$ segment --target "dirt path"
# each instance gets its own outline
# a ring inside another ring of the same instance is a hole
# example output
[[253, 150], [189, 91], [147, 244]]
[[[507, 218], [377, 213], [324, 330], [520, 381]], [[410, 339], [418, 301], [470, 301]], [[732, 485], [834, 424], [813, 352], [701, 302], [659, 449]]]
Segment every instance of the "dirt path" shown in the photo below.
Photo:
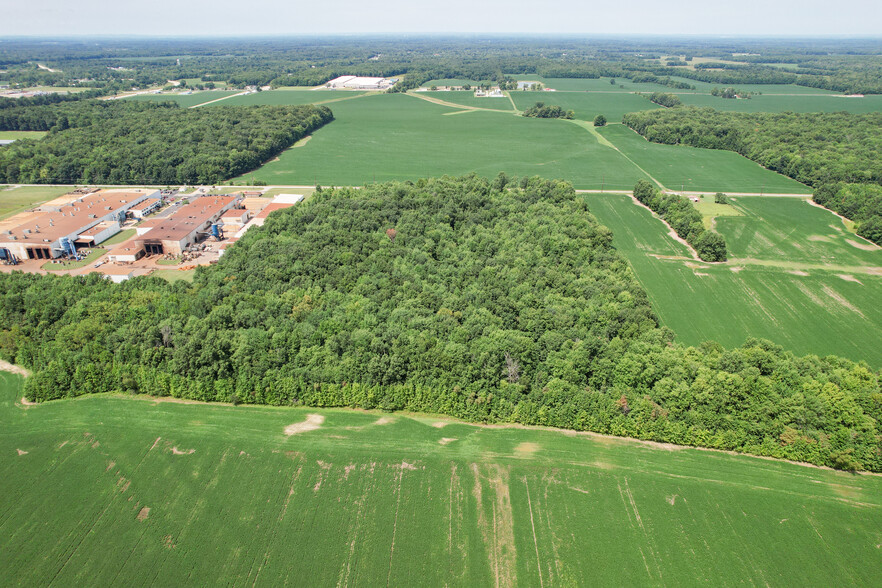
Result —
[[[407, 92], [406, 95], [410, 96], [436, 104], [440, 105], [465, 111], [483, 111], [500, 113], [507, 113], [512, 114], [512, 111], [504, 111], [459, 104], [449, 102], [430, 96], [422, 95], [426, 93]], [[458, 113], [448, 113], [451, 114], [460, 114]]]
[[[568, 122], [575, 124], [591, 133], [599, 143], [614, 150], [627, 160], [663, 190], [667, 192], [667, 188], [657, 179], [650, 174], [633, 160], [625, 154], [613, 143], [605, 137], [600, 134], [594, 126], [592, 122], [575, 119], [569, 119]], [[602, 190], [598, 192], [604, 192]]]
[[189, 108], [195, 108], [207, 105], [238, 96], [244, 95], [249, 92], [241, 92], [227, 96], [226, 96], [192, 106]]
[[[872, 250], [880, 249], [880, 247], [871, 241], [854, 233], [851, 234], [857, 239], [859, 239], [865, 242], [864, 244], [856, 243], [849, 243], [860, 249], [869, 251]], [[852, 222], [851, 220], [834, 211], [819, 204], [809, 197], [806, 202], [810, 205], [827, 211], [841, 219], [846, 227], [848, 227], [848, 222]]]
[[31, 375], [30, 371], [24, 368], [10, 363], [4, 360], [0, 359], [0, 371], [4, 371], [20, 375], [26, 377]]

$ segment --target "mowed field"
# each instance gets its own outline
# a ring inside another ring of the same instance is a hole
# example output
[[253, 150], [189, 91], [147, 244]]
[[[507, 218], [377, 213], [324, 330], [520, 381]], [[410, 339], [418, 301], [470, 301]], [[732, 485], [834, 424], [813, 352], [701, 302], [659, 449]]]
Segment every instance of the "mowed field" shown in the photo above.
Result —
[[366, 93], [359, 91], [346, 91], [324, 90], [281, 89], [238, 95], [215, 104], [219, 105], [228, 106], [277, 105], [288, 105], [321, 104], [358, 97]]
[[45, 131], [0, 131], [0, 140], [9, 140], [32, 139], [40, 139], [48, 133]]
[[0, 220], [12, 215], [26, 210], [51, 199], [68, 193], [73, 188], [70, 186], [21, 186], [23, 187], [7, 188], [0, 187]]
[[560, 106], [565, 109], [574, 111], [576, 118], [591, 121], [599, 114], [603, 114], [610, 123], [620, 123], [625, 113], [662, 108], [643, 97], [633, 93], [599, 92], [512, 92], [511, 94], [519, 110], [525, 110], [540, 101], [546, 104]]
[[168, 101], [178, 103], [181, 107], [188, 108], [237, 94], [240, 91], [214, 90], [209, 91], [198, 91], [191, 94], [181, 94], [177, 93], [167, 94], [142, 94], [134, 95], [124, 99], [128, 100], [158, 102]]
[[722, 264], [706, 264], [693, 260], [687, 248], [669, 236], [667, 227], [647, 209], [634, 203], [630, 197], [618, 195], [587, 195], [590, 210], [614, 232], [614, 245], [625, 255], [646, 291], [661, 322], [675, 332], [678, 341], [692, 346], [711, 339], [729, 347], [740, 345], [749, 337], [763, 337], [799, 354], [838, 355], [867, 362], [874, 368], [882, 367], [882, 308], [882, 251], [845, 232], [841, 221], [830, 212], [810, 206], [803, 199], [746, 197], [735, 199], [735, 204], [745, 216], [719, 217], [715, 227], [726, 237], [730, 250], [730, 261]]
[[0, 372], [0, 465], [0, 564], [4, 584], [63, 585], [371, 585], [480, 586], [665, 585], [868, 586], [882, 581], [882, 479], [728, 454], [639, 443], [626, 440], [530, 429], [484, 427], [427, 417], [334, 410], [182, 404], [132, 397], [89, 397], [28, 407], [19, 404], [21, 378]]
[[783, 112], [787, 111], [804, 113], [817, 112], [837, 112], [844, 111], [854, 113], [866, 113], [882, 111], [882, 96], [876, 95], [861, 97], [848, 97], [840, 95], [817, 95], [813, 94], [795, 95], [766, 94], [754, 96], [750, 99], [725, 99], [705, 94], [686, 94], [679, 97], [686, 106], [710, 107], [722, 111], [730, 111], [751, 113], [764, 112]]
[[624, 125], [611, 125], [598, 129], [600, 134], [616, 146], [625, 155], [668, 189], [690, 191], [768, 193], [792, 193], [811, 194], [811, 188], [787, 177], [767, 169], [734, 152], [719, 150], [703, 149], [679, 145], [666, 145], [649, 142], [637, 133]]
[[514, 111], [514, 107], [512, 102], [506, 94], [501, 97], [475, 97], [474, 91], [434, 91], [416, 93], [417, 96], [423, 96], [430, 99], [443, 101], [463, 106], [505, 111]]
[[287, 150], [276, 160], [247, 175], [274, 185], [282, 184], [359, 185], [375, 181], [416, 179], [422, 177], [474, 173], [493, 178], [501, 171], [517, 176], [532, 175], [570, 180], [577, 188], [608, 188], [629, 189], [645, 175], [617, 151], [599, 143], [593, 134], [567, 121], [530, 119], [503, 112], [466, 111], [433, 103], [414, 96], [398, 94], [378, 94], [332, 103], [335, 120], [316, 132], [307, 143]]

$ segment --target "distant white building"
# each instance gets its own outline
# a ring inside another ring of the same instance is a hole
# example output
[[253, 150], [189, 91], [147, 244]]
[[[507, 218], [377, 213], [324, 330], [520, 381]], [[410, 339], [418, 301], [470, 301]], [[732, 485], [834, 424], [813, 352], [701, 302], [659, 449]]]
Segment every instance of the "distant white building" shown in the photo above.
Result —
[[341, 76], [326, 83], [326, 88], [331, 89], [347, 89], [370, 90], [382, 90], [387, 89], [395, 84], [396, 80], [383, 78], [373, 77]]

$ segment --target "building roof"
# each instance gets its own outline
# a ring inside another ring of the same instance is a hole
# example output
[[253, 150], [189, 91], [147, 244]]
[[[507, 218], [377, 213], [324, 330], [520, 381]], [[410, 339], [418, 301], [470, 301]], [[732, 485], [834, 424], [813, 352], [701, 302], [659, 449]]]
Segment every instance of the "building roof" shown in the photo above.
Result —
[[130, 208], [129, 210], [136, 211], [142, 211], [151, 207], [156, 206], [159, 202], [159, 197], [149, 197], [148, 199]]
[[80, 199], [45, 212], [38, 212], [14, 226], [6, 226], [0, 234], [0, 241], [8, 242], [13, 240], [33, 246], [46, 246], [64, 237], [83, 232], [97, 224], [100, 218], [124, 207], [134, 199], [142, 197], [148, 191], [144, 190], [101, 190], [85, 196]]
[[180, 208], [167, 218], [154, 219], [139, 226], [146, 226], [153, 227], [137, 239], [142, 240], [159, 240], [180, 241], [209, 221], [217, 217], [224, 209], [240, 199], [238, 195], [224, 196], [206, 196], [193, 199], [190, 203]]
[[289, 208], [294, 205], [294, 203], [278, 202], [273, 202], [265, 207], [262, 211], [255, 216], [256, 219], [265, 219], [271, 213], [278, 210]]
[[114, 221], [103, 221], [80, 233], [79, 237], [83, 238], [94, 237], [101, 233], [109, 228], [114, 227], [119, 228], [119, 223]]

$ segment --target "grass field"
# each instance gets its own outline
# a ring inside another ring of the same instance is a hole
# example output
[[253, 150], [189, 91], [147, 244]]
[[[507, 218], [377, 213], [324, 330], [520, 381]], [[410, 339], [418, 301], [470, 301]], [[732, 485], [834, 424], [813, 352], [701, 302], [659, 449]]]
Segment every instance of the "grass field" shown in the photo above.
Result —
[[644, 174], [614, 149], [600, 144], [591, 133], [567, 121], [528, 119], [510, 114], [481, 111], [463, 112], [408, 95], [382, 94], [338, 102], [332, 105], [336, 120], [315, 133], [307, 144], [287, 150], [278, 159], [243, 177], [240, 181], [250, 181], [252, 176], [269, 184], [320, 185], [355, 185], [392, 179], [410, 179], [447, 174], [456, 175], [473, 172], [492, 178], [502, 170], [512, 175], [535, 175], [568, 179], [580, 188], [600, 188], [605, 183], [607, 188], [630, 189]]
[[[601, 222], [613, 230], [615, 246], [625, 255], [646, 291], [661, 322], [672, 329], [681, 343], [693, 345], [712, 339], [728, 347], [740, 345], [750, 336], [767, 338], [799, 354], [838, 355], [867, 362], [876, 369], [882, 367], [882, 347], [873, 343], [882, 340], [882, 307], [877, 303], [882, 297], [882, 250], [862, 251], [848, 244], [833, 227], [840, 220], [829, 212], [810, 206], [800, 199], [740, 198], [736, 203], [746, 216], [718, 218], [716, 227], [727, 239], [733, 259], [724, 264], [703, 264], [692, 260], [686, 248], [668, 236], [666, 226], [625, 195], [588, 195], [589, 207]], [[816, 235], [830, 237], [830, 242], [812, 239]], [[777, 224], [780, 218], [788, 218], [787, 224]]]
[[791, 179], [766, 169], [734, 152], [652, 143], [623, 125], [611, 125], [598, 130], [601, 134], [643, 169], [669, 189], [717, 192], [812, 193], [810, 188]]
[[186, 270], [169, 269], [167, 270], [155, 270], [150, 275], [154, 277], [162, 278], [170, 282], [182, 281], [191, 282], [193, 281], [196, 269]]
[[[239, 91], [212, 90], [210, 91], [197, 91], [190, 94], [143, 94], [133, 95], [124, 99], [129, 100], [146, 101], [157, 102], [168, 101], [175, 102], [182, 107], [187, 108], [236, 94]], [[227, 102], [223, 101], [221, 104]]]
[[519, 110], [524, 110], [534, 105], [538, 100], [548, 105], [556, 105], [568, 110], [573, 110], [577, 119], [592, 121], [599, 114], [603, 114], [609, 122], [621, 122], [624, 113], [660, 108], [659, 106], [636, 94], [627, 93], [575, 92], [560, 92], [548, 93], [526, 92], [512, 92], [511, 94]]
[[704, 94], [691, 94], [679, 96], [684, 105], [692, 106], [709, 107], [722, 111], [729, 111], [753, 113], [760, 112], [832, 112], [845, 111], [855, 113], [882, 112], [882, 96], [875, 95], [858, 98], [839, 96], [805, 94], [796, 96], [767, 94], [754, 96], [750, 99], [725, 99]]
[[41, 138], [48, 133], [45, 131], [0, 131], [0, 140], [38, 139]]
[[41, 203], [65, 194], [71, 190], [71, 186], [63, 186], [59, 187], [51, 186], [26, 186], [9, 189], [0, 190], [0, 219], [2, 219], [22, 211], [32, 208]]
[[[301, 585], [307, 577], [309, 585], [544, 586], [571, 585], [874, 585], [882, 581], [882, 479], [714, 452], [659, 447], [619, 439], [510, 428], [489, 428], [418, 416], [372, 414], [355, 411], [169, 403], [144, 398], [96, 396], [27, 407], [18, 406], [21, 378], [0, 372], [0, 467], [0, 563], [6, 584]], [[285, 428], [298, 424], [303, 432], [286, 436]]]
[[315, 104], [354, 98], [366, 92], [352, 91], [280, 89], [247, 94], [224, 100], [215, 104], [226, 106], [279, 105], [292, 105]]
[[42, 269], [50, 272], [65, 271], [77, 269], [85, 267], [93, 263], [106, 253], [107, 249], [100, 247], [92, 247], [90, 253], [79, 260], [67, 261], [59, 259], [57, 263], [49, 261], [42, 265]]
[[511, 100], [507, 96], [499, 97], [475, 97], [474, 91], [445, 91], [433, 92], [421, 92], [416, 96], [425, 96], [429, 98], [466, 106], [495, 110], [510, 111], [514, 110]]
[[111, 246], [116, 245], [125, 241], [132, 237], [137, 233], [136, 229], [124, 229], [115, 235], [100, 244], [102, 247], [107, 248]]

